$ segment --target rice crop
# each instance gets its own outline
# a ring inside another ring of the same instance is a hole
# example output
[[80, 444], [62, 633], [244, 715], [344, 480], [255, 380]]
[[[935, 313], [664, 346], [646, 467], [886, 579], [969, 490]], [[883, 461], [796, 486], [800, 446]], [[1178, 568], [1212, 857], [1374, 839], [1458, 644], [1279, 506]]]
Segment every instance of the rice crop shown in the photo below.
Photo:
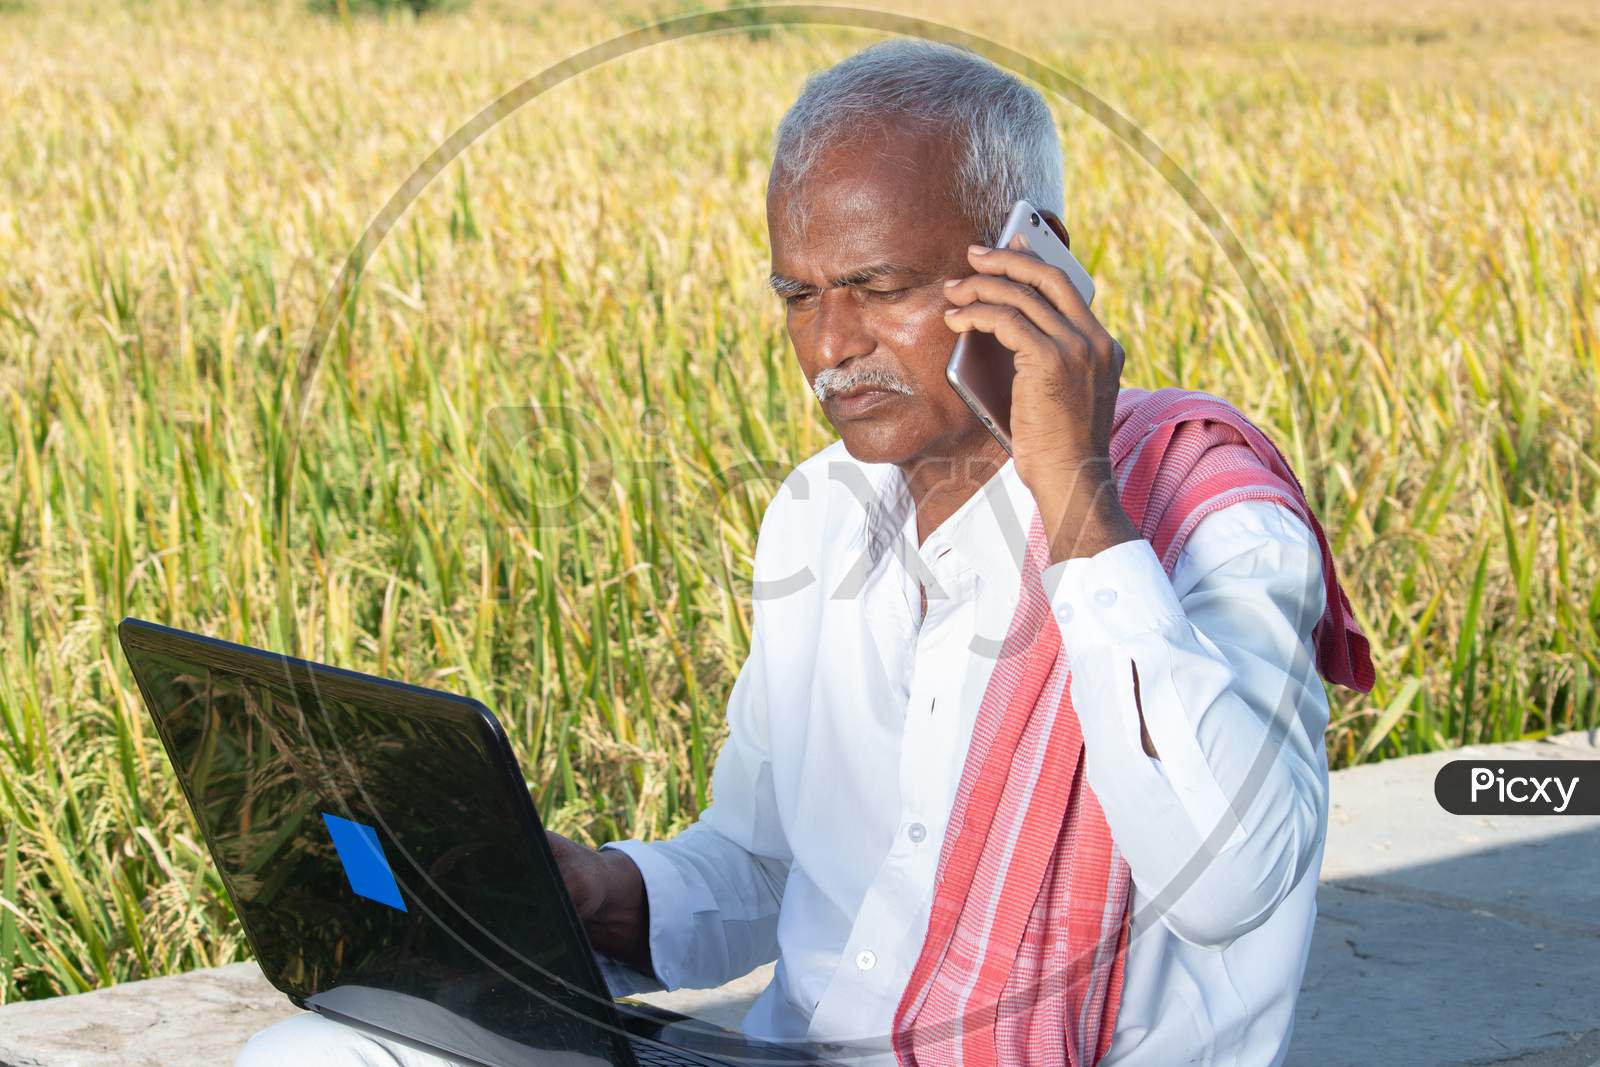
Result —
[[[749, 570], [759, 518], [785, 470], [832, 439], [787, 346], [780, 308], [768, 292], [764, 199], [771, 131], [807, 74], [878, 37], [856, 29], [756, 27], [650, 47], [569, 79], [497, 124], [419, 194], [365, 269], [303, 396], [296, 364], [344, 256], [405, 177], [477, 109], [552, 62], [684, 6], [475, 3], [427, 18], [330, 16], [289, 0], [9, 1], [0, 19], [0, 547], [0, 1002], [61, 994], [243, 958], [246, 947], [114, 640], [126, 613], [480, 697], [501, 713], [548, 824], [587, 842], [674, 833], [705, 804], [728, 691], [749, 643]], [[1082, 0], [997, 6], [964, 1], [895, 6], [1011, 45], [1074, 78], [1148, 134], [1217, 207], [1261, 281], [1253, 288], [1164, 174], [1091, 115], [1059, 100], [1073, 244], [1100, 287], [1095, 310], [1127, 347], [1129, 384], [1202, 388], [1228, 397], [1274, 437], [1300, 473], [1374, 652], [1379, 682], [1367, 697], [1336, 689], [1327, 746], [1333, 766], [1600, 724], [1600, 347], [1597, 342], [1600, 14], [1589, 4], [1403, 3], [1226, 0], [1201, 14], [1171, 2], [1115, 13]]]

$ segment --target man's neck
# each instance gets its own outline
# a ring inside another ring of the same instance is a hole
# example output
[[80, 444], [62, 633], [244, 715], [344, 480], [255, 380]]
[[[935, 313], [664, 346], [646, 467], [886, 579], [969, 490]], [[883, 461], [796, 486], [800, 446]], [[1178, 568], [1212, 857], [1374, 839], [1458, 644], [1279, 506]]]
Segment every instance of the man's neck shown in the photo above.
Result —
[[935, 457], [920, 457], [901, 465], [917, 514], [917, 540], [918, 546], [1005, 465], [1009, 457], [1002, 446], [985, 430], [977, 440], [949, 454]]

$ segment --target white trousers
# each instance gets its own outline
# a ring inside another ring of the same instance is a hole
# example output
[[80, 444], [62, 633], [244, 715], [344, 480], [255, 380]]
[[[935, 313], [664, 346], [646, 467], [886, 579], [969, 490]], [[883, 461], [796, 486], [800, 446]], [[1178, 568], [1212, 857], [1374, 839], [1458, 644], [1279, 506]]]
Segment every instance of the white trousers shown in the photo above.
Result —
[[[314, 1012], [304, 1012], [253, 1035], [235, 1059], [236, 1067], [467, 1067], [464, 1062], [402, 1040], [379, 1035]], [[348, 984], [318, 995], [326, 1005], [354, 1017], [377, 1020], [402, 1019], [411, 1026], [423, 1025], [445, 1045], [470, 1054], [481, 1048], [484, 1061], [497, 1062], [508, 1057], [516, 1059], [527, 1051], [430, 1002], [403, 994]], [[614, 996], [661, 990], [660, 983], [600, 954], [596, 957], [609, 992]], [[552, 1064], [565, 1058], [568, 1064], [590, 1064], [593, 1057], [550, 1053], [547, 1057]]]
[[422, 1067], [459, 1067], [461, 1062], [367, 1033], [312, 1012], [306, 1012], [283, 1021], [255, 1034], [246, 1044], [234, 1061], [235, 1067]]

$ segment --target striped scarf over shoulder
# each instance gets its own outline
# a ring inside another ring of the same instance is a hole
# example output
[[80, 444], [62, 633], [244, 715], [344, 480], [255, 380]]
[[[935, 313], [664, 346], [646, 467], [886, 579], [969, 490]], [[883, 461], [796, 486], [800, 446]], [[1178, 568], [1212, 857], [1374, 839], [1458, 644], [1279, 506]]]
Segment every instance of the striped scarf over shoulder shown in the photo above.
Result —
[[[1047, 539], [1036, 509], [1023, 562], [1019, 603], [979, 710], [939, 861], [927, 935], [895, 1015], [892, 1044], [902, 1067], [1050, 1065], [1089, 1067], [1110, 1048], [1118, 1012], [1129, 932], [1131, 877], [1083, 771], [1083, 738], [1070, 697], [1070, 667], [1039, 576], [1049, 563]], [[1167, 387], [1153, 392], [1127, 387], [1119, 394], [1111, 447], [1121, 503], [1170, 575], [1185, 538], [1205, 514], [1243, 499], [1271, 499], [1292, 510], [1315, 534], [1321, 548], [1327, 605], [1315, 632], [1318, 670], [1327, 681], [1368, 692], [1374, 680], [1369, 648], [1337, 578], [1329, 545], [1292, 469], [1276, 446], [1233, 406], [1210, 394]]]

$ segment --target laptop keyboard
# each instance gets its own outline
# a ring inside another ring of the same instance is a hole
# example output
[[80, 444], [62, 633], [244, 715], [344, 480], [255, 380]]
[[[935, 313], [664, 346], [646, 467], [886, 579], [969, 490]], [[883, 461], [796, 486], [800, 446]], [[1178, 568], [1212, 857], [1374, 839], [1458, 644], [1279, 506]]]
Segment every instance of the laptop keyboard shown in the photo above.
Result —
[[641, 1067], [706, 1067], [717, 1062], [692, 1055], [684, 1051], [654, 1043], [631, 1039], [630, 1044]]

